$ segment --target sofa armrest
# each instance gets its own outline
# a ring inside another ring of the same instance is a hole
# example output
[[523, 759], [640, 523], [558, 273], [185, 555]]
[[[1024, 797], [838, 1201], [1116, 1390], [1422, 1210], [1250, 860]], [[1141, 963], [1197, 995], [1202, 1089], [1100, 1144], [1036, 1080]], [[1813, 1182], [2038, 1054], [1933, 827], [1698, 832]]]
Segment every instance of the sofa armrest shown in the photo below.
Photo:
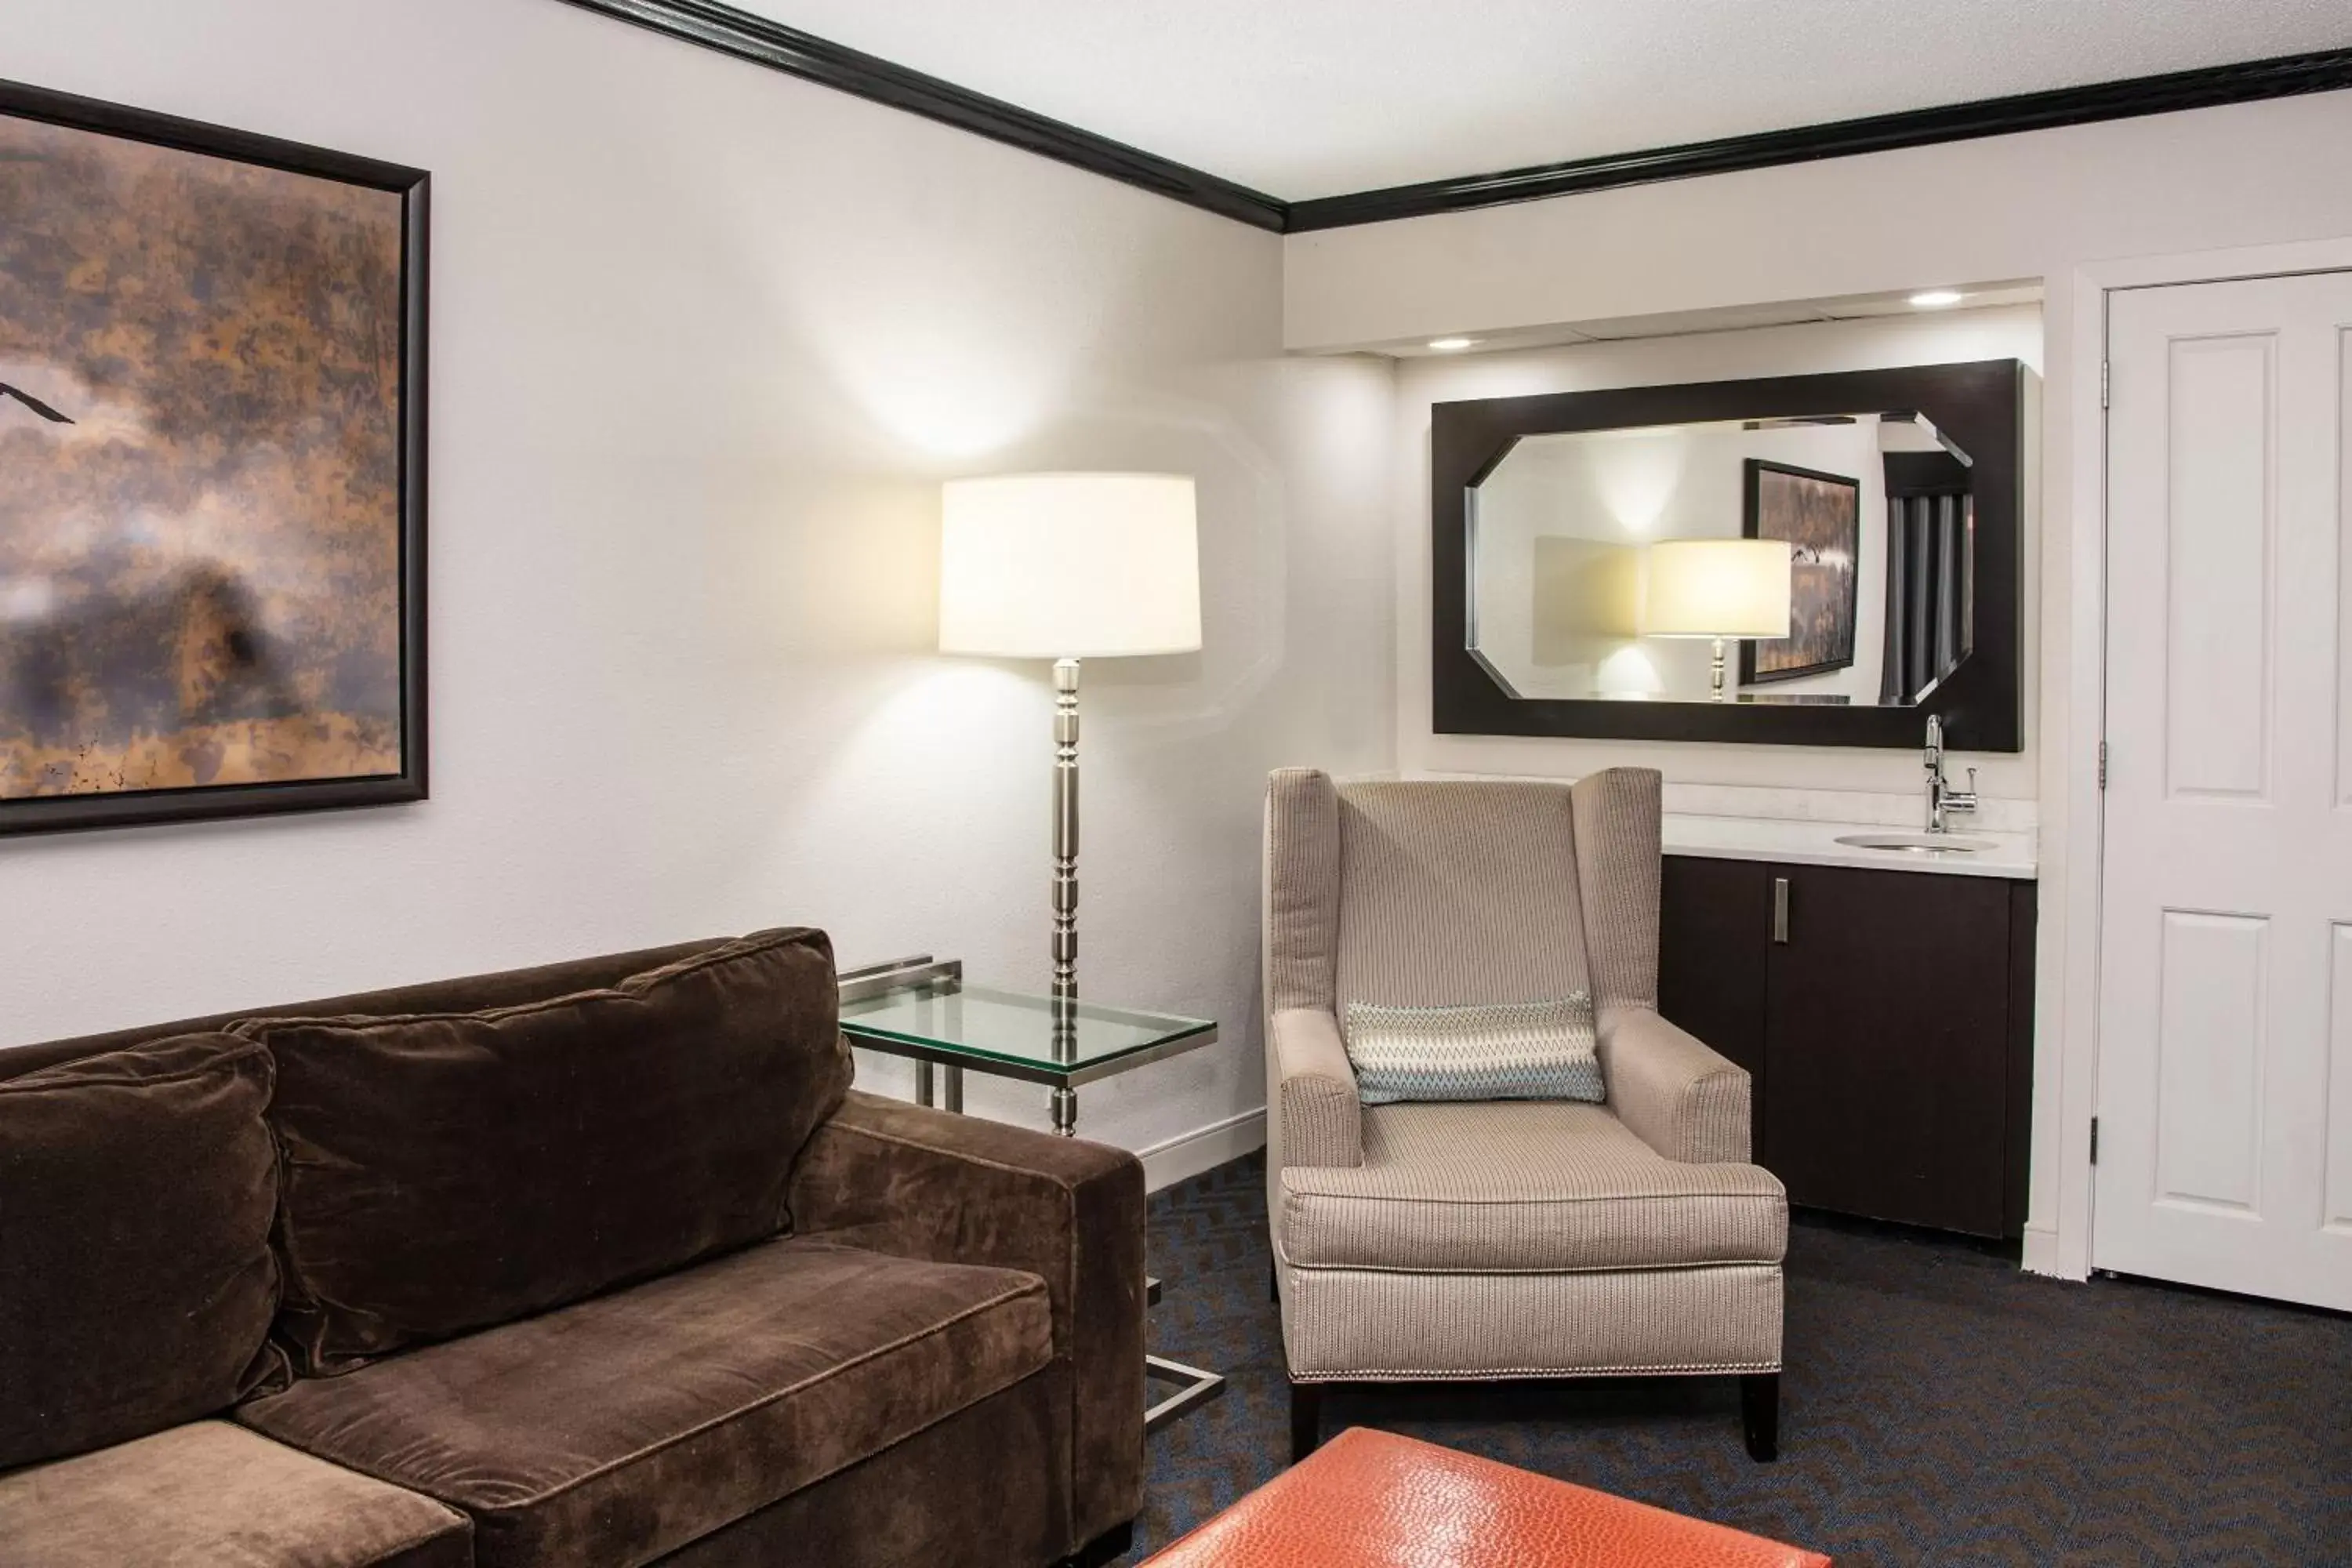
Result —
[[790, 1197], [793, 1235], [813, 1235], [898, 1256], [1024, 1269], [1043, 1277], [1050, 1294], [1055, 1354], [1070, 1364], [1071, 1550], [1136, 1517], [1142, 1495], [1145, 1326], [1145, 1182], [1140, 1162], [1125, 1151], [851, 1091], [840, 1110], [813, 1134], [793, 1172]]
[[1750, 1080], [1747, 1072], [1650, 1008], [1622, 1005], [1603, 1007], [1599, 1021], [1599, 1052], [1610, 1106], [1618, 1119], [1664, 1158], [1692, 1163], [1747, 1163], [1750, 1156]]
[[1282, 1166], [1359, 1166], [1361, 1163], [1360, 1103], [1357, 1082], [1334, 1015], [1319, 1009], [1294, 1008], [1276, 1011], [1269, 1020], [1268, 1047], [1276, 1063], [1280, 1163]]

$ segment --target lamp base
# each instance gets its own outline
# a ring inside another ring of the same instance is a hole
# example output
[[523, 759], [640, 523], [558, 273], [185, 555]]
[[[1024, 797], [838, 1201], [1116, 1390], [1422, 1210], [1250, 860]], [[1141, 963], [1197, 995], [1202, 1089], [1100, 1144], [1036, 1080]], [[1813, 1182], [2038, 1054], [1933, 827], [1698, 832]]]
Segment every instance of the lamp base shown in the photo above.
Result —
[[1720, 703], [1727, 700], [1726, 675], [1726, 649], [1724, 637], [1715, 637], [1712, 646], [1711, 685], [1712, 700]]

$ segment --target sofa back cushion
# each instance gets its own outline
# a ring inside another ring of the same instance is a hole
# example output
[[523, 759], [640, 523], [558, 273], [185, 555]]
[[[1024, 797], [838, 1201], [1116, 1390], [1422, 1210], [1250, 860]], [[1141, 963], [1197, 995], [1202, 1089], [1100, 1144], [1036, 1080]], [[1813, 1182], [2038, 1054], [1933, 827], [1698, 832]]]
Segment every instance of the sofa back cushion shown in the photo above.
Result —
[[0, 1470], [132, 1438], [224, 1409], [284, 1370], [267, 1344], [279, 1289], [268, 1237], [278, 1191], [276, 1161], [263, 1111], [271, 1093], [271, 1059], [260, 1046], [227, 1034], [163, 1038], [0, 1081]]
[[337, 1017], [352, 1015], [383, 1016], [471, 1011], [515, 1005], [611, 985], [635, 974], [724, 944], [732, 938], [708, 939], [333, 996], [235, 1008], [206, 1016], [150, 1024], [93, 1035], [53, 1039], [0, 1049], [0, 1081], [75, 1059], [171, 1037], [226, 1031], [241, 1021], [278, 1017]]
[[795, 929], [756, 933], [602, 987], [478, 1012], [246, 1020], [236, 1030], [266, 1043], [278, 1062], [278, 1084], [270, 1116], [285, 1161], [278, 1239], [287, 1276], [280, 1333], [304, 1373], [345, 1372], [389, 1352], [526, 1316], [777, 1234], [787, 1226], [786, 1182], [800, 1147], [845, 1095], [852, 1069], [838, 1027], [831, 945], [822, 932]]

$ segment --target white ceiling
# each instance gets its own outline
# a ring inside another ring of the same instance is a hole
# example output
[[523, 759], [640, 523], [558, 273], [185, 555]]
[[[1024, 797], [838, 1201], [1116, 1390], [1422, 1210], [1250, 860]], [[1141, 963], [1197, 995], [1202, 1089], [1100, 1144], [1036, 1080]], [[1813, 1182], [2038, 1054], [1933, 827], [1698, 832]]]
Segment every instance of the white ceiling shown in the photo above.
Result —
[[751, 11], [1289, 200], [2349, 45], [2352, 13], [2341, 0], [736, 0]]

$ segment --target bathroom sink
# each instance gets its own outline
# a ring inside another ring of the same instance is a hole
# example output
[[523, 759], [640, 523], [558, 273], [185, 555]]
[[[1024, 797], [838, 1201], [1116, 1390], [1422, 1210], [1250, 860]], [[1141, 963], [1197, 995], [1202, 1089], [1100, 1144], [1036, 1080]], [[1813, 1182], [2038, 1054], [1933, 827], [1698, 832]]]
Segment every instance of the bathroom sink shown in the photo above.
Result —
[[1839, 844], [1860, 848], [1918, 854], [1957, 854], [1972, 853], [1994, 848], [1998, 846], [1991, 840], [1950, 834], [1934, 835], [1919, 832], [1890, 832], [1842, 836], [1835, 840]]

